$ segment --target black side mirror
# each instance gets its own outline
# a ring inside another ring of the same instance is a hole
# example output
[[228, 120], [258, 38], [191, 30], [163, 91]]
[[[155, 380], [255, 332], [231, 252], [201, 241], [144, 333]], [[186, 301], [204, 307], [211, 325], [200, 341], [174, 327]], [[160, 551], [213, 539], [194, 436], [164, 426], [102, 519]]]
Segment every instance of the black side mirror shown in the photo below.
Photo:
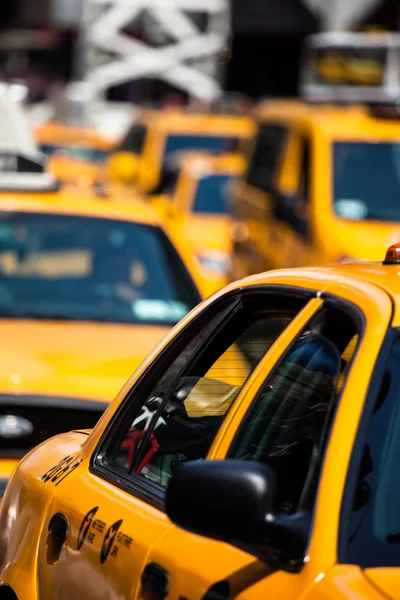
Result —
[[171, 521], [185, 530], [210, 538], [231, 543], [269, 562], [272, 556], [279, 563], [280, 567], [292, 571], [299, 571], [306, 547], [309, 528], [309, 517], [302, 514], [278, 518], [274, 511], [274, 504], [276, 492], [276, 480], [274, 472], [267, 466], [256, 462], [236, 460], [212, 461], [200, 460], [184, 464], [173, 473], [167, 490], [166, 501], [166, 511]]

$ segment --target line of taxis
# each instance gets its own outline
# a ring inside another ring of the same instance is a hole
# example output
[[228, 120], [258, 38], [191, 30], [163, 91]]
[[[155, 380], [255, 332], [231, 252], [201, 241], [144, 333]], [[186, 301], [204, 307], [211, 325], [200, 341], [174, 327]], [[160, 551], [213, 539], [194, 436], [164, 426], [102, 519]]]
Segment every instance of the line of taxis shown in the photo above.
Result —
[[[4, 463], [4, 482], [14, 471], [5, 491], [0, 512], [0, 600], [86, 599], [91, 600], [257, 600], [265, 597], [313, 600], [400, 599], [400, 526], [397, 471], [400, 456], [398, 378], [400, 353], [400, 221], [397, 197], [400, 190], [399, 129], [394, 98], [400, 86], [400, 41], [398, 36], [328, 35], [312, 37], [304, 60], [303, 101], [269, 101], [256, 108], [254, 122], [247, 117], [144, 111], [120, 144], [104, 154], [93, 185], [75, 185], [67, 166], [62, 187], [35, 155], [13, 154], [3, 148], [0, 199], [0, 330], [5, 343], [0, 365], [0, 467]], [[86, 169], [79, 156], [69, 153], [78, 178]]]

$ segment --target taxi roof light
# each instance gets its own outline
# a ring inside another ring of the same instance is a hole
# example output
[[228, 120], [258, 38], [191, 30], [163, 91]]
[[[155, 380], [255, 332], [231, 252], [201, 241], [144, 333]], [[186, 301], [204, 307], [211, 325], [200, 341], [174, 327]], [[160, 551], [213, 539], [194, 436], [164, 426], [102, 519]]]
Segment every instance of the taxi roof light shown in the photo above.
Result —
[[400, 264], [400, 242], [389, 247], [387, 251], [385, 259], [383, 262], [384, 265], [389, 265]]
[[400, 92], [400, 33], [392, 33], [324, 32], [308, 36], [305, 41], [300, 72], [300, 95], [306, 100], [317, 102], [351, 103], [397, 105]]

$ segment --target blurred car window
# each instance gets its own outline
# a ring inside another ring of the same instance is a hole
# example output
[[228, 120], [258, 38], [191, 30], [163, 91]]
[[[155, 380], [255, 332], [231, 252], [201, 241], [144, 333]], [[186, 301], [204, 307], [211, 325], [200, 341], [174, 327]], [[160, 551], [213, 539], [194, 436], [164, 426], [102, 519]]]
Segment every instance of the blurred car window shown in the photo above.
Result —
[[226, 174], [213, 174], [199, 178], [193, 204], [193, 213], [221, 214], [229, 214], [229, 189], [230, 183], [235, 179], [231, 176]]
[[248, 302], [231, 309], [227, 312], [221, 311], [195, 336], [151, 387], [141, 407], [136, 404], [134, 415], [124, 425], [110, 457], [118, 469], [140, 475], [162, 486], [166, 486], [174, 467], [186, 461], [198, 459], [206, 456], [223, 420], [246, 381], [267, 351], [298, 312], [299, 304], [286, 309], [280, 307], [276, 299], [268, 301], [268, 297], [262, 301]]
[[334, 208], [337, 215], [345, 219], [355, 220], [400, 221], [400, 206], [399, 202], [400, 190], [400, 143], [388, 142], [334, 142]]
[[264, 191], [270, 191], [277, 168], [282, 155], [283, 147], [288, 135], [288, 128], [276, 124], [266, 123], [259, 126], [259, 127], [250, 161], [246, 178], [246, 182], [251, 185]]
[[141, 154], [145, 141], [148, 128], [145, 124], [135, 124], [130, 130], [122, 142], [117, 150], [119, 152], [130, 152], [136, 154]]
[[100, 164], [104, 162], [108, 156], [109, 152], [94, 147], [77, 144], [43, 144], [39, 147], [41, 151], [48, 156], [58, 155], [75, 160]]
[[65, 215], [3, 212], [0, 216], [0, 315], [45, 318], [173, 325], [200, 301], [195, 287], [177, 253], [163, 232], [157, 227], [126, 221]]
[[165, 143], [164, 154], [162, 158], [162, 162], [160, 180], [155, 189], [151, 192], [152, 194], [171, 193], [173, 192], [181, 165], [182, 160], [187, 151], [197, 151], [221, 154], [227, 152], [234, 152], [237, 148], [239, 144], [238, 138], [234, 136], [230, 137], [226, 137], [213, 135], [181, 135], [168, 135]]

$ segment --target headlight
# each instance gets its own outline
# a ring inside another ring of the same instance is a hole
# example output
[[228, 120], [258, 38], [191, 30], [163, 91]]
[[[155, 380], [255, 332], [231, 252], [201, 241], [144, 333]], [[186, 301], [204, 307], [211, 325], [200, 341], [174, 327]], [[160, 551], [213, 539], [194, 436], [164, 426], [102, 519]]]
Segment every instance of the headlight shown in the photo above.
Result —
[[206, 269], [212, 271], [218, 274], [227, 275], [231, 268], [231, 260], [228, 254], [220, 253], [210, 253], [208, 254], [204, 254], [198, 255], [199, 263]]

